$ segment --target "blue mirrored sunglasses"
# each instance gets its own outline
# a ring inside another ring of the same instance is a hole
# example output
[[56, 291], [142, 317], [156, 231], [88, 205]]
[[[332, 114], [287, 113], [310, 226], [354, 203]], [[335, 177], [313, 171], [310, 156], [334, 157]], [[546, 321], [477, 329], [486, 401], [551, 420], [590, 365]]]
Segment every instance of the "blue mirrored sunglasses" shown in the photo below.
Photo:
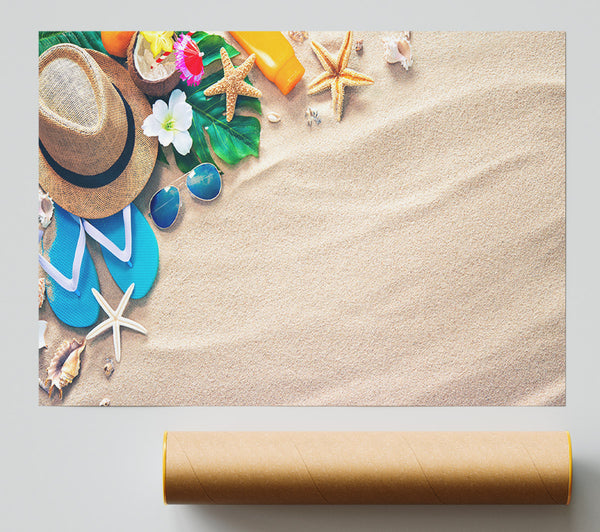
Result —
[[[188, 189], [192, 196], [197, 199], [203, 201], [211, 201], [219, 196], [222, 186], [222, 182], [220, 174], [217, 168], [212, 163], [202, 163], [180, 178], [187, 176], [186, 183]], [[170, 185], [155, 193], [150, 201], [149, 210], [150, 215], [154, 223], [161, 229], [168, 229], [175, 221], [181, 208], [181, 200], [178, 187]]]

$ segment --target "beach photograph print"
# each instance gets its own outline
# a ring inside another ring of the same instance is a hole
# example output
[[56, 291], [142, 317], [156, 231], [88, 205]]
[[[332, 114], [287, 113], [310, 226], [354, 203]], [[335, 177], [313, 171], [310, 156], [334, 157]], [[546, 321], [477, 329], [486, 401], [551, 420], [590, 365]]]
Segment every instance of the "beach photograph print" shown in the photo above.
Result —
[[565, 406], [565, 32], [251, 31], [130, 31], [39, 31], [39, 155], [38, 266], [39, 341], [38, 402], [47, 406]]

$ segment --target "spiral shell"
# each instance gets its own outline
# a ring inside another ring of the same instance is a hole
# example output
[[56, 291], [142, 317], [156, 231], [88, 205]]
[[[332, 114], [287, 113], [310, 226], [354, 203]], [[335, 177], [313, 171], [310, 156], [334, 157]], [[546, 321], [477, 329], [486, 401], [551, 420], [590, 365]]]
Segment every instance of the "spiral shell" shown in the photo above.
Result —
[[55, 387], [59, 390], [61, 400], [63, 393], [63, 388], [69, 385], [78, 374], [80, 367], [80, 357], [85, 347], [85, 338], [82, 343], [74, 338], [71, 341], [65, 340], [61, 344], [53, 357], [47, 370], [48, 375], [44, 384], [50, 383], [49, 394], [50, 398]]
[[103, 370], [105, 374], [106, 378], [110, 378], [114, 371], [114, 367], [111, 358], [107, 358], [106, 361], [105, 365], [103, 366]]
[[411, 45], [411, 36], [410, 32], [403, 32], [399, 37], [391, 37], [382, 39], [384, 50], [384, 59], [389, 63], [395, 63], [400, 62], [406, 71], [411, 67], [413, 63]]

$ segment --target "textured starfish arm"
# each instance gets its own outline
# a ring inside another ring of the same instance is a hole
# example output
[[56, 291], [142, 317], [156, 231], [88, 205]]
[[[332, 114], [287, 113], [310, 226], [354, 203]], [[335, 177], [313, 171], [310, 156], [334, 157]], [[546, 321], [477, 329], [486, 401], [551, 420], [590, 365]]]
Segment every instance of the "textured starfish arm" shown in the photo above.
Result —
[[332, 99], [333, 109], [336, 117], [339, 122], [342, 115], [344, 95], [344, 80], [339, 76], [331, 86]]
[[114, 316], [114, 312], [112, 308], [108, 305], [107, 301], [104, 298], [96, 289], [92, 288], [91, 291], [97, 301], [102, 308], [107, 314], [109, 316]]
[[332, 82], [337, 78], [333, 75], [327, 71], [325, 71], [312, 81], [308, 86], [308, 95], [316, 94], [330, 88]]
[[229, 123], [233, 118], [238, 94], [234, 91], [227, 91], [226, 96], [226, 119]]
[[143, 327], [143, 326], [132, 320], [128, 318], [125, 318], [121, 317], [119, 321], [120, 321], [122, 326], [124, 326], [141, 333], [143, 334], [147, 334], [147, 329]]
[[345, 35], [344, 41], [342, 46], [338, 54], [337, 63], [337, 71], [340, 72], [347, 66], [352, 49], [352, 37], [353, 35], [351, 31], [348, 31]]
[[111, 328], [112, 328], [112, 322], [106, 321], [104, 321], [89, 332], [86, 336], [86, 340], [89, 340], [94, 338], [103, 332]]
[[324, 69], [332, 73], [337, 72], [337, 62], [335, 58], [319, 43], [315, 41], [311, 41], [311, 46], [313, 50]]
[[343, 72], [343, 77], [345, 81], [345, 85], [349, 86], [366, 85], [373, 84], [374, 80], [370, 77], [364, 74], [355, 71], [351, 69], [346, 68]]
[[252, 97], [259, 98], [263, 95], [262, 94], [260, 90], [246, 83], [243, 83], [238, 89], [238, 93], [239, 95], [248, 96]]
[[210, 86], [204, 91], [204, 95], [208, 97], [223, 93], [226, 91], [226, 87], [225, 78]]
[[122, 315], [127, 304], [134, 289], [135, 285], [135, 283], [131, 283], [127, 290], [123, 296], [115, 312], [116, 316], [120, 316]]
[[113, 342], [115, 353], [115, 358], [117, 362], [120, 362], [121, 354], [120, 328], [117, 326], [113, 332]]
[[235, 69], [235, 73], [239, 78], [241, 80], [245, 79], [248, 74], [252, 68], [254, 64], [256, 56], [255, 54], [251, 54], [240, 66]]
[[234, 72], [234, 67], [227, 53], [226, 49], [223, 46], [220, 50], [220, 53], [225, 76]]

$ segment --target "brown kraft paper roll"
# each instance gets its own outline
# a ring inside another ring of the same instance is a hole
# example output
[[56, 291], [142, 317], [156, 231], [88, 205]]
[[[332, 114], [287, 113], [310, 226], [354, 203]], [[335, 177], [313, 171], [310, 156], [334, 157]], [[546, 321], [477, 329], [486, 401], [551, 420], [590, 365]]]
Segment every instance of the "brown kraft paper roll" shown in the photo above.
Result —
[[163, 477], [165, 503], [224, 504], [568, 504], [570, 500], [572, 470], [569, 432], [168, 432], [164, 434]]

